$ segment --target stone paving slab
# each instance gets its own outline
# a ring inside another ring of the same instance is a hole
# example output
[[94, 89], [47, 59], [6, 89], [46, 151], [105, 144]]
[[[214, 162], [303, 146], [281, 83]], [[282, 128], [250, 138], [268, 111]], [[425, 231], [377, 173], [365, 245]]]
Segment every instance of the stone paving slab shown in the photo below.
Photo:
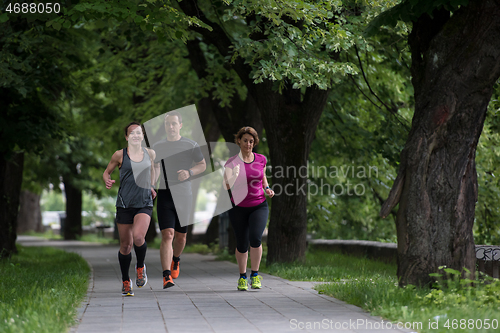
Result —
[[[318, 294], [313, 288], [314, 282], [293, 282], [266, 274], [261, 274], [263, 288], [259, 290], [237, 291], [238, 268], [236, 264], [223, 261], [216, 261], [214, 255], [182, 254], [180, 277], [174, 281], [176, 285], [166, 290], [162, 289], [162, 272], [158, 250], [148, 249], [146, 260], [148, 283], [144, 288], [134, 288], [135, 297], [121, 297], [121, 275], [118, 262], [118, 247], [79, 242], [49, 241], [27, 236], [19, 236], [18, 242], [26, 246], [56, 246], [79, 254], [88, 261], [92, 269], [87, 296], [78, 310], [78, 320], [75, 326], [71, 328], [71, 333], [158, 332], [179, 333], [224, 332], [267, 332], [271, 333], [292, 332], [341, 332], [345, 333], [386, 332], [411, 332], [411, 330], [388, 329], [382, 325], [382, 319], [374, 316], [357, 307], [327, 296]], [[131, 279], [134, 278], [135, 253], [130, 270]]]

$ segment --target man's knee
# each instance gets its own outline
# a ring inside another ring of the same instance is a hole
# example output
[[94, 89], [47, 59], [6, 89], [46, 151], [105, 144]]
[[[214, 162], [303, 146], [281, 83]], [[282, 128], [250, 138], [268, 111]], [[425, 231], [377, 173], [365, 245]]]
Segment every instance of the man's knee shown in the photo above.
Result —
[[181, 233], [176, 231], [175, 234], [175, 239], [178, 241], [184, 241], [185, 243], [187, 236], [187, 234], [185, 233]]
[[170, 228], [165, 229], [161, 230], [162, 238], [162, 242], [172, 242], [172, 241], [174, 237], [174, 229]]

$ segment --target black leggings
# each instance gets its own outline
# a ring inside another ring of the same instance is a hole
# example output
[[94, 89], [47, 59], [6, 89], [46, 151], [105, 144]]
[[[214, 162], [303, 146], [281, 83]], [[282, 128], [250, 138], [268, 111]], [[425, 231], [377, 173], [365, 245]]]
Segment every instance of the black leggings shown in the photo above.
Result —
[[229, 210], [229, 218], [235, 234], [237, 246], [237, 250], [241, 253], [247, 253], [249, 245], [254, 248], [261, 246], [262, 235], [266, 226], [269, 212], [267, 201], [264, 202], [254, 207], [242, 207], [236, 206]]

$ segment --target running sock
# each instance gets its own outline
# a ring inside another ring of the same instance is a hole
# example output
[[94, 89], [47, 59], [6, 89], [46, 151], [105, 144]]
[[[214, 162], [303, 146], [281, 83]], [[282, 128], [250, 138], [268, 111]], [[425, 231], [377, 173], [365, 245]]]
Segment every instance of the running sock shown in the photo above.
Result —
[[122, 275], [122, 281], [129, 281], [130, 277], [129, 276], [129, 269], [132, 258], [131, 252], [130, 254], [124, 255], [120, 252], [119, 251], [118, 256], [119, 262]]
[[244, 278], [247, 279], [247, 275], [246, 272], [244, 273], [240, 273], [240, 278]]
[[136, 246], [134, 243], [134, 249], [136, 254], [137, 262], [137, 268], [140, 268], [144, 266], [144, 262], [146, 255], [147, 248], [147, 244], [146, 241], [140, 246]]
[[257, 276], [258, 275], [258, 271], [253, 271], [252, 269], [251, 273], [251, 277]]
[[171, 275], [171, 271], [169, 270], [164, 270], [163, 273], [163, 277], [167, 277]]
[[180, 261], [180, 257], [173, 256], [173, 261], [177, 263]]

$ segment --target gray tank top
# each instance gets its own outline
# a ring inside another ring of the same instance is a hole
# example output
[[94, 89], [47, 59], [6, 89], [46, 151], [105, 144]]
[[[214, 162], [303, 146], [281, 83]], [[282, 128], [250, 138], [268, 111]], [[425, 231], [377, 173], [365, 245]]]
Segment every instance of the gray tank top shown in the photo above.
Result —
[[127, 152], [127, 148], [123, 148], [123, 159], [120, 171], [120, 185], [117, 198], [116, 207], [127, 208], [136, 208], [151, 207], [153, 206], [153, 202], [151, 194], [151, 160], [146, 149], [143, 146], [144, 153], [142, 161], [138, 162], [135, 162], [130, 159]]

